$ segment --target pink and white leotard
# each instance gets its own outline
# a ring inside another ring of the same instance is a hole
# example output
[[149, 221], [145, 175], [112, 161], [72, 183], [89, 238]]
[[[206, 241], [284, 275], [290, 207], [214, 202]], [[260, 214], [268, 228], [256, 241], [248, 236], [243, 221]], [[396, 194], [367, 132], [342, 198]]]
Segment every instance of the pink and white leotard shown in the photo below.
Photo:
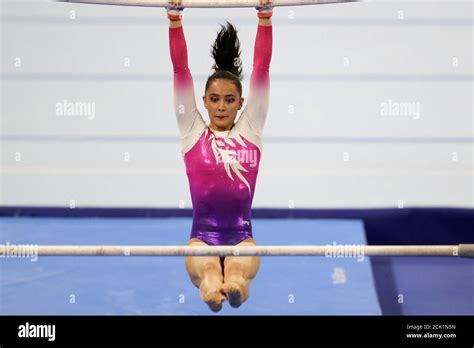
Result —
[[193, 81], [188, 65], [187, 48], [182, 26], [169, 29], [170, 52], [174, 70], [174, 106], [182, 142], [182, 153], [190, 186], [193, 208], [193, 223], [191, 237], [199, 239], [210, 245], [235, 245], [252, 236], [252, 227], [250, 214], [262, 150], [261, 139], [269, 104], [269, 69], [272, 52], [272, 26], [258, 26], [254, 54], [254, 63], [246, 106], [238, 120], [229, 131], [218, 132], [208, 127], [196, 106]]

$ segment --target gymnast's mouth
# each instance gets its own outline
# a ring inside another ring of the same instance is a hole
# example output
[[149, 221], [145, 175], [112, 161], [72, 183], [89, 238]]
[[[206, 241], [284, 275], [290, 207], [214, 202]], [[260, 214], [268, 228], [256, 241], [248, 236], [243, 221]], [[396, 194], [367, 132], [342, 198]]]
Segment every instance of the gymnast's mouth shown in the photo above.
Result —
[[215, 117], [219, 119], [222, 119], [228, 117], [226, 116], [222, 116], [216, 115]]

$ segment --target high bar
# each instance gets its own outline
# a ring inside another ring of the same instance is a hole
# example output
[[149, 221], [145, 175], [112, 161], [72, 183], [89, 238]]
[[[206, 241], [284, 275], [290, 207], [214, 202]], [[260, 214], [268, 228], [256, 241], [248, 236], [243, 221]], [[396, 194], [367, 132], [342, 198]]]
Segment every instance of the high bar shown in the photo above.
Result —
[[[181, 246], [171, 245], [167, 246], [153, 245], [29, 245], [34, 248], [34, 253], [39, 256], [312, 256], [341, 257], [350, 255], [357, 256], [439, 256], [462, 257], [474, 257], [474, 244], [444, 245], [336, 245], [290, 245], [248, 246]], [[11, 250], [7, 247], [0, 245], [0, 257], [5, 257]]]
[[[183, 0], [182, 6], [186, 8], [228, 8], [251, 7], [256, 7], [260, 4], [258, 0]], [[165, 7], [170, 5], [166, 0], [56, 0], [56, 2], [63, 2], [87, 4], [113, 5], [128, 6], [157, 7]], [[284, 6], [296, 6], [315, 5], [332, 4], [354, 2], [358, 2], [358, 0], [275, 0], [271, 5], [275, 7]]]

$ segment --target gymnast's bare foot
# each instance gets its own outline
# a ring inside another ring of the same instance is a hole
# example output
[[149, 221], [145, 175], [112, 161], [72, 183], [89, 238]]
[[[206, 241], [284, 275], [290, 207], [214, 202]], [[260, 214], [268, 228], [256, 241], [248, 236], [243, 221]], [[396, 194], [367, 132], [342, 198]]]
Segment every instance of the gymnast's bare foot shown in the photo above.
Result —
[[222, 304], [226, 299], [225, 295], [221, 291], [222, 285], [222, 275], [214, 273], [212, 271], [208, 271], [202, 280], [199, 288], [200, 290], [202, 300], [207, 303], [209, 307], [212, 311], [217, 312], [222, 309]]
[[248, 283], [243, 276], [241, 269], [234, 269], [230, 268], [225, 275], [224, 283], [222, 287], [222, 291], [226, 296], [227, 299], [232, 307], [236, 308], [240, 307], [242, 303], [246, 301], [249, 295]]

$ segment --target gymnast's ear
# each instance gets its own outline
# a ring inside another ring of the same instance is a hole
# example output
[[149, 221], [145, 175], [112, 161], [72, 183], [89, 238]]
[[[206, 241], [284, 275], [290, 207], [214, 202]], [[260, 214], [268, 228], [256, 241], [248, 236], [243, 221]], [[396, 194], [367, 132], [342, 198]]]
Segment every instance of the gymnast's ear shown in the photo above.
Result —
[[244, 103], [245, 100], [246, 99], [241, 97], [240, 99], [240, 103], [239, 110], [241, 109]]

